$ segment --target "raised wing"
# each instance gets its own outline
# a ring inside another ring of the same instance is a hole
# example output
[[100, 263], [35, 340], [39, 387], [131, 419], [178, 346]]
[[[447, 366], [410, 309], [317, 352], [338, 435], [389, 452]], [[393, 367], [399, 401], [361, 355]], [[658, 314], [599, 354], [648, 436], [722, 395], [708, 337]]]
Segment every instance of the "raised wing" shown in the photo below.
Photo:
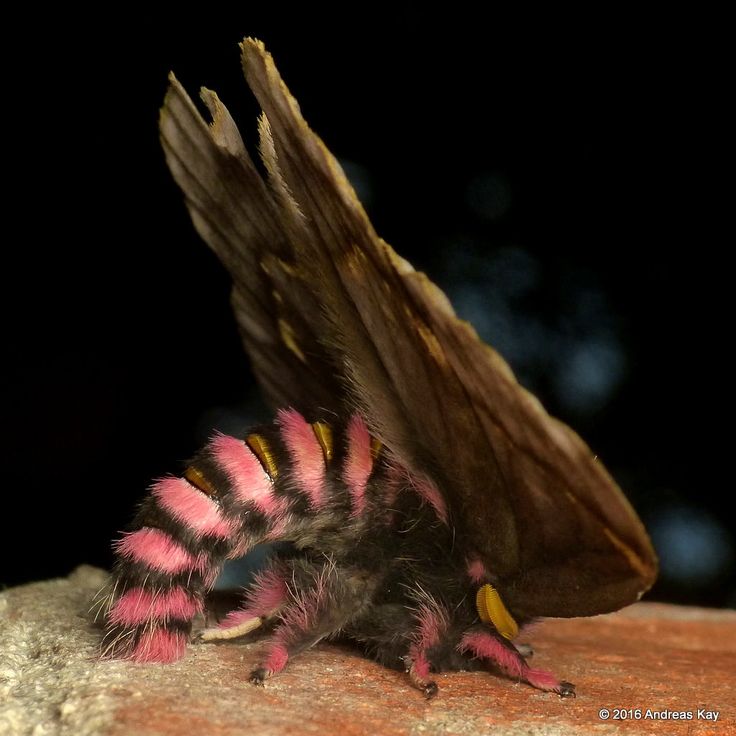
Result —
[[210, 91], [202, 94], [214, 120], [208, 127], [180, 86], [173, 79], [161, 116], [162, 140], [173, 175], [184, 191], [196, 228], [233, 274], [233, 305], [257, 376], [274, 406], [292, 405], [305, 412], [318, 406], [339, 412], [357, 408], [393, 455], [416, 476], [429, 478], [443, 493], [464, 549], [480, 558], [495, 577], [499, 591], [517, 616], [577, 616], [616, 609], [638, 598], [655, 580], [656, 560], [644, 528], [616, 485], [575, 432], [547, 415], [537, 400], [518, 385], [506, 363], [478, 338], [472, 327], [456, 318], [444, 294], [379, 239], [336, 160], [306, 124], [261, 42], [247, 39], [242, 46], [245, 75], [265, 114], [261, 121], [261, 153], [268, 172], [268, 187], [260, 178], [227, 111]]
[[276, 407], [299, 406], [306, 410], [344, 411], [341, 401], [344, 392], [334, 378], [339, 374], [330, 363], [331, 356], [320, 343], [312, 316], [321, 314], [319, 298], [297, 264], [289, 226], [290, 219], [298, 215], [291, 210], [291, 204], [268, 186], [249, 157], [239, 132], [229, 113], [212, 91], [202, 89], [202, 98], [214, 119], [210, 126], [205, 122], [182, 87], [172, 74], [160, 118], [160, 134], [168, 166], [181, 189], [196, 229], [225, 265], [233, 279], [232, 302], [244, 344], [266, 397]]

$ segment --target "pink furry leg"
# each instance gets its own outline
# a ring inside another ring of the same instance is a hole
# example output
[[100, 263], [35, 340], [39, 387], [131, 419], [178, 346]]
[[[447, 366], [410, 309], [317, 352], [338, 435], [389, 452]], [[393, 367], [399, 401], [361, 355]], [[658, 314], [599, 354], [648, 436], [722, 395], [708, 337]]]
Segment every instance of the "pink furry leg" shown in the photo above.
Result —
[[293, 561], [288, 578], [289, 582], [287, 602], [279, 613], [280, 622], [269, 644], [265, 660], [251, 673], [250, 681], [260, 686], [270, 677], [282, 671], [290, 659], [346, 626], [353, 619], [360, 615], [370, 596], [366, 591], [364, 579], [352, 576], [350, 571], [339, 570], [332, 564], [317, 564], [302, 559]]
[[432, 698], [438, 693], [438, 686], [430, 677], [432, 669], [428, 653], [431, 648], [437, 646], [448, 627], [449, 617], [448, 613], [438, 602], [431, 598], [427, 598], [418, 608], [416, 614], [416, 626], [412, 634], [412, 643], [409, 649], [409, 654], [404, 659], [409, 677], [413, 686], [423, 692], [427, 700]]
[[406, 657], [405, 661], [408, 666], [407, 672], [411, 683], [414, 687], [422, 692], [427, 699], [431, 699], [437, 695], [439, 689], [436, 683], [430, 679], [431, 669], [431, 665], [426, 655], [426, 652], [418, 651], [413, 654]]
[[254, 581], [247, 592], [245, 604], [237, 609], [230, 612], [216, 627], [207, 629], [201, 635], [202, 640], [207, 641], [229, 639], [243, 636], [258, 628], [266, 621], [271, 618], [282, 608], [288, 597], [288, 591], [286, 579], [287, 569], [282, 563], [276, 562], [267, 569], [256, 575]]
[[505, 674], [512, 678], [522, 680], [541, 690], [556, 692], [562, 697], [575, 697], [575, 686], [568, 682], [559, 680], [552, 674], [543, 670], [531, 669], [512, 644], [496, 633], [479, 627], [473, 627], [465, 632], [458, 646], [459, 652], [484, 660], [493, 664]]

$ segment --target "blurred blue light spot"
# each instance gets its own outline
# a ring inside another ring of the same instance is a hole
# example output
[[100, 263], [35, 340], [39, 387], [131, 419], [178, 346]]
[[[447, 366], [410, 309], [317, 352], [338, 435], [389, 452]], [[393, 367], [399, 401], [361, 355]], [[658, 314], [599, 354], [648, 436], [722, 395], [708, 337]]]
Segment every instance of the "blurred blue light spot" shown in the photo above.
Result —
[[694, 587], [703, 587], [727, 573], [734, 563], [734, 551], [732, 539], [720, 521], [706, 511], [694, 507], [679, 506], [666, 509], [649, 524], [649, 530], [655, 547], [660, 557], [661, 576]]
[[617, 340], [600, 336], [595, 336], [588, 340], [575, 342], [568, 347], [563, 358], [558, 365], [555, 377], [555, 390], [559, 401], [570, 409], [579, 412], [592, 412], [602, 407], [608, 401], [624, 376], [625, 360], [622, 348]]

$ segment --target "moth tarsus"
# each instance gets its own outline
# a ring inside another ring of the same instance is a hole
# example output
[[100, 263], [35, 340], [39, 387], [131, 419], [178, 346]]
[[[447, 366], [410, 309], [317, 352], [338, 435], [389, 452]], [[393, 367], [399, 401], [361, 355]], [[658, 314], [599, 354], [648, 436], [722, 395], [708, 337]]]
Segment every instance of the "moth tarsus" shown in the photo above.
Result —
[[270, 678], [270, 673], [263, 668], [257, 668], [251, 672], [249, 678], [249, 682], [258, 687], [265, 687], [265, 681]]
[[305, 123], [262, 44], [249, 38], [242, 44], [245, 75], [264, 111], [259, 127], [266, 181], [250, 158], [232, 118], [213, 92], [202, 93], [213, 120], [208, 125], [172, 74], [160, 121], [161, 139], [169, 168], [182, 190], [195, 227], [233, 276], [233, 308], [256, 376], [277, 414], [275, 422], [239, 436], [215, 435], [179, 476], [156, 481], [129, 530], [116, 544], [114, 583], [106, 602], [105, 654], [141, 661], [174, 661], [184, 654], [194, 618], [203, 614], [205, 597], [225, 560], [240, 556], [260, 542], [289, 541], [255, 578], [244, 598], [204, 639], [271, 634], [265, 657], [249, 678], [257, 685], [282, 671], [290, 659], [324, 639], [342, 636], [388, 667], [407, 669], [410, 682], [429, 699], [437, 694], [433, 671], [490, 669], [563, 697], [574, 696], [574, 686], [526, 663], [527, 649], [512, 643], [524, 626], [539, 617], [589, 615], [617, 609], [637, 599], [654, 581], [657, 562], [643, 527], [617, 486], [575, 432], [548, 416], [535, 399], [517, 384], [508, 366], [454, 314], [442, 292], [379, 240], [335, 159]]
[[433, 680], [427, 679], [427, 674], [434, 672], [435, 668], [431, 665], [423, 667], [425, 672], [420, 674], [417, 664], [411, 657], [406, 657], [405, 662], [407, 666], [406, 671], [409, 676], [409, 680], [414, 687], [421, 692], [427, 700], [434, 698], [437, 694], [439, 690], [438, 685]]
[[434, 681], [430, 681], [424, 685], [422, 689], [424, 696], [427, 700], [431, 700], [437, 695], [439, 690], [437, 685]]
[[559, 695], [563, 698], [576, 697], [575, 685], [569, 682], [565, 681], [561, 681], [560, 684]]

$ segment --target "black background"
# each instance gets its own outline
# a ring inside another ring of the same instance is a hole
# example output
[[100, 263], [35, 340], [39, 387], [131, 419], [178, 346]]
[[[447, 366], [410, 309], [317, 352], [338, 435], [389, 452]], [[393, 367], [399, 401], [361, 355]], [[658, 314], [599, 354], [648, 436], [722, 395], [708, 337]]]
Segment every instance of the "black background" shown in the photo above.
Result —
[[[109, 541], [127, 522], [151, 478], [176, 470], [206, 437], [211, 427], [263, 414], [229, 311], [227, 278], [194, 232], [159, 148], [156, 121], [170, 68], [193, 94], [202, 83], [215, 88], [252, 142], [257, 109], [241, 77], [237, 42], [247, 34], [264, 39], [309, 122], [341, 160], [357, 164], [372, 188], [367, 208], [380, 235], [453, 294], [464, 288], [448, 261], [466, 248], [476, 260], [516, 248], [534, 260], [542, 283], [521, 305], [530, 319], [555, 325], [580, 284], [597, 292], [625, 362], [614, 392], [594, 406], [570, 408], [545, 378], [545, 357], [518, 367], [549, 409], [572, 424], [606, 462], [648, 524], [656, 527], [668, 514], [697, 521], [719, 564], [684, 578], [673, 561], [652, 594], [655, 599], [734, 606], [732, 484], [727, 473], [731, 453], [717, 419], [725, 412], [727, 291], [727, 240], [718, 227], [726, 140], [721, 47], [711, 25], [691, 19], [535, 18], [535, 27], [461, 12], [449, 15], [400, 6], [365, 16], [289, 9], [191, 14], [165, 22], [132, 12], [104, 19], [59, 12], [7, 30], [13, 50], [5, 68], [5, 194], [3, 415], [4, 442], [1, 585], [66, 574], [79, 562], [110, 565]], [[471, 205], [477, 181], [501, 182], [501, 209], [487, 217]], [[663, 563], [701, 555], [701, 548], [671, 531], [664, 533]], [[597, 326], [585, 323], [581, 339]]]

